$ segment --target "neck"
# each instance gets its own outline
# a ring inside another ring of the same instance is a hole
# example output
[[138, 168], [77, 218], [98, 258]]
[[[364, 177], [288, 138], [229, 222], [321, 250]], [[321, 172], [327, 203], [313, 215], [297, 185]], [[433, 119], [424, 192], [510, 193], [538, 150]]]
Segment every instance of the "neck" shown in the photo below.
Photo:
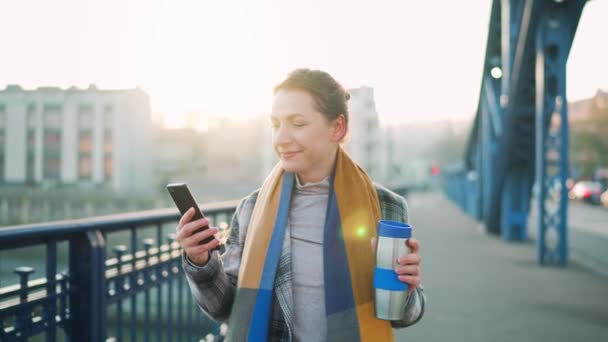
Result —
[[338, 148], [337, 148], [331, 152], [330, 157], [325, 159], [322, 165], [314, 169], [305, 172], [301, 172], [297, 173], [297, 176], [300, 182], [300, 183], [304, 184], [310, 182], [318, 182], [330, 176], [333, 170], [337, 156]]

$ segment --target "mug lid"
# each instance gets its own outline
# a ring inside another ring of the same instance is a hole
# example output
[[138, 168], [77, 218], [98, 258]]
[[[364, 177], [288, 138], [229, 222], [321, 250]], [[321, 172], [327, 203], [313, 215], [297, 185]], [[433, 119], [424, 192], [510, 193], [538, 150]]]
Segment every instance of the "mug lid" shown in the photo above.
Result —
[[380, 220], [378, 223], [378, 235], [381, 237], [399, 238], [406, 239], [410, 238], [412, 235], [412, 227], [408, 224], [396, 221], [386, 220]]

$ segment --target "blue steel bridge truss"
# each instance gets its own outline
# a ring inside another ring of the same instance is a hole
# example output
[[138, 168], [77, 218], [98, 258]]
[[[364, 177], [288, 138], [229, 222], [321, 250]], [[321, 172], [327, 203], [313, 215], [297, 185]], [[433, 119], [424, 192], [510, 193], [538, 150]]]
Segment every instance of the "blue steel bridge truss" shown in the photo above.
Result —
[[568, 124], [566, 86], [566, 63], [585, 2], [581, 0], [493, 0], [477, 113], [467, 144], [463, 162], [450, 168], [445, 174], [445, 189], [449, 197], [471, 216], [483, 222], [488, 233], [499, 235], [507, 241], [522, 241], [527, 239], [527, 224], [532, 204], [537, 214], [537, 259], [540, 264], [566, 265], [568, 257], [567, 218], [568, 200], [566, 182], [568, 175]]

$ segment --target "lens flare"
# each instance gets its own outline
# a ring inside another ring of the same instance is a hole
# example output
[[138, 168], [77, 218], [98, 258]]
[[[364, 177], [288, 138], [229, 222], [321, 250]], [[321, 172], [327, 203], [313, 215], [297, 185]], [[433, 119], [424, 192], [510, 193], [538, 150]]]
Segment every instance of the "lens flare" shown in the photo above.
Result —
[[356, 235], [361, 238], [367, 236], [367, 228], [364, 226], [359, 226], [356, 231]]

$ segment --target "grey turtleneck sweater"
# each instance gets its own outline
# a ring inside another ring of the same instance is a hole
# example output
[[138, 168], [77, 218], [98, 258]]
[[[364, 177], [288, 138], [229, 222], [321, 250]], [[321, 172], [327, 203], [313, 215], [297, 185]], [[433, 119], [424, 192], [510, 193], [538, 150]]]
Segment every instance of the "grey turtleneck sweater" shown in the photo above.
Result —
[[323, 263], [323, 246], [325, 218], [330, 185], [328, 177], [321, 181], [301, 184], [296, 176], [296, 188], [291, 202], [287, 228], [291, 233], [294, 310], [294, 332], [295, 341], [326, 341], [326, 322]]

